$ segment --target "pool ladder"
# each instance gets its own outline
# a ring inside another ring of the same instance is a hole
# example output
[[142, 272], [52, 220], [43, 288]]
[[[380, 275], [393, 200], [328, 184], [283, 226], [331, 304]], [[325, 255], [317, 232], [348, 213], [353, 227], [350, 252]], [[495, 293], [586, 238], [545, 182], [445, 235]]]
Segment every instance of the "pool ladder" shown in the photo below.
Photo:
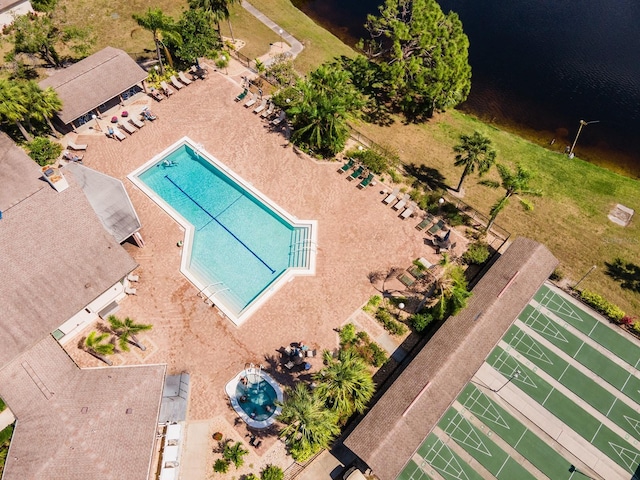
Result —
[[252, 363], [245, 363], [245, 374], [248, 379], [251, 374], [254, 377], [252, 383], [258, 383], [262, 377], [262, 372], [265, 367], [261, 364], [257, 367]]
[[[201, 289], [197, 295], [202, 297], [207, 305], [209, 302], [213, 308], [214, 303], [211, 299], [212, 297], [221, 292], [231, 290], [227, 287], [225, 287], [223, 282], [215, 282], [208, 285]], [[221, 284], [222, 288], [217, 289], [209, 295], [204, 296], [204, 291], [209, 288]]]

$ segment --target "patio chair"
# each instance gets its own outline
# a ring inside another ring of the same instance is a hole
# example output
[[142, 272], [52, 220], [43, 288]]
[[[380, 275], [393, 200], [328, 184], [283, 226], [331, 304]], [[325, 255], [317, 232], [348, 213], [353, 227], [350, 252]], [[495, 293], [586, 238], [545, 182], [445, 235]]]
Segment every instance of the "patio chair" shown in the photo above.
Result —
[[145, 123], [143, 121], [139, 120], [134, 117], [130, 117], [129, 120], [129, 122], [139, 129], [143, 127], [144, 127]]
[[347, 177], [349, 181], [351, 181], [361, 176], [365, 168], [363, 165], [361, 165], [355, 170]]
[[256, 103], [257, 99], [257, 95], [254, 93], [252, 93], [250, 98], [249, 99], [244, 105], [246, 108], [250, 108], [251, 107]]
[[285, 120], [286, 116], [286, 113], [282, 110], [281, 110], [277, 118], [271, 121], [271, 124], [275, 126], [278, 126], [281, 122]]
[[400, 282], [407, 287], [411, 286], [415, 283], [415, 279], [411, 276], [406, 273], [408, 272], [403, 272], [397, 277]]
[[292, 361], [288, 361], [288, 362], [284, 364], [284, 366], [287, 370], [291, 370], [294, 366], [294, 363]]
[[434, 235], [445, 227], [445, 224], [443, 220], [438, 220], [438, 222], [431, 226], [427, 232], [428, 233], [433, 236]]
[[132, 273], [131, 273], [127, 275], [127, 280], [131, 282], [138, 282], [139, 280], [139, 276]]
[[152, 87], [148, 93], [148, 95], [149, 95], [157, 101], [159, 102], [163, 100], [164, 97], [163, 96], [161, 92], [156, 89]]
[[407, 208], [402, 212], [400, 216], [402, 219], [406, 219], [410, 217], [415, 211], [417, 207], [416, 203], [411, 202], [408, 208]]
[[179, 82], [175, 76], [176, 75], [171, 75], [170, 78], [171, 83], [175, 88], [179, 90], [183, 88], [185, 85]]
[[342, 174], [352, 168], [355, 162], [353, 158], [348, 158], [348, 161], [338, 169], [338, 173]]
[[358, 188], [363, 189], [367, 187], [372, 181], [374, 179], [374, 175], [373, 173], [369, 173], [367, 177], [365, 178], [359, 183]]
[[163, 91], [164, 94], [168, 97], [174, 93], [174, 91], [169, 87], [165, 81], [162, 81], [161, 83], [161, 87]]
[[235, 101], [238, 102], [242, 101], [245, 98], [249, 91], [246, 87], [240, 94], [235, 97]]
[[72, 150], [79, 151], [83, 151], [87, 149], [87, 144], [76, 144], [70, 141], [69, 141], [67, 145], [67, 148]]
[[122, 141], [126, 139], [127, 138], [126, 135], [116, 128], [117, 129], [111, 129], [111, 127], [109, 127], [109, 132], [112, 136], [112, 137], [118, 139], [116, 140]]
[[264, 111], [261, 113], [261, 117], [264, 118], [268, 118], [272, 115], [273, 115], [275, 109], [275, 105], [274, 103], [270, 101], [269, 103], [269, 107]]
[[186, 76], [184, 72], [181, 71], [178, 73], [179, 81], [185, 85], [188, 85], [193, 82], [187, 77]]
[[83, 159], [83, 155], [72, 154], [72, 153], [67, 150], [65, 150], [62, 155], [62, 158], [70, 162], [81, 162]]
[[118, 123], [118, 127], [122, 128], [124, 130], [131, 135], [137, 131], [137, 130], [134, 126], [127, 123]]
[[258, 114], [263, 111], [266, 107], [268, 100], [269, 99], [263, 98], [262, 101], [253, 111], [254, 114]]
[[423, 220], [417, 225], [416, 224], [416, 229], [420, 231], [424, 230], [427, 226], [431, 224], [434, 218], [432, 214], [427, 213], [427, 214]]
[[392, 208], [399, 211], [400, 210], [406, 206], [410, 198], [409, 194], [405, 194], [402, 199], [400, 199], [397, 203], [392, 206]]
[[399, 187], [395, 187], [391, 193], [383, 200], [383, 203], [387, 204], [387, 205], [391, 203], [392, 201], [396, 199], [399, 194], [400, 190]]
[[127, 295], [136, 295], [137, 290], [134, 288], [125, 287], [125, 289], [124, 290]]

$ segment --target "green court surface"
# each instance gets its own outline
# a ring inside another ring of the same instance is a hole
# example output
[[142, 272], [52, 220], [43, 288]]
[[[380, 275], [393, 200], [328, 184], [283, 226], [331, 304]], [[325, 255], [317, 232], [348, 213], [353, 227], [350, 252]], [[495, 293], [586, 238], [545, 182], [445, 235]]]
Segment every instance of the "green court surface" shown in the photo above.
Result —
[[[486, 364], [502, 375], [504, 380], [502, 386], [492, 390], [481, 383], [468, 383], [451, 406], [439, 420], [437, 433], [431, 432], [417, 451], [421, 461], [415, 455], [398, 478], [402, 480], [423, 480], [439, 476], [447, 480], [478, 480], [482, 476], [473, 469], [473, 465], [500, 480], [527, 480], [535, 478], [538, 472], [553, 480], [576, 480], [589, 477], [569, 470], [578, 452], [563, 453], [566, 448], [543, 432], [547, 427], [569, 429], [583, 438], [579, 441], [598, 449], [604, 461], [618, 465], [630, 475], [621, 477], [627, 480], [640, 468], [640, 397], [640, 346], [548, 286], [543, 285], [502, 338], [502, 343], [495, 347], [485, 360]], [[547, 420], [552, 425], [538, 425], [540, 429], [527, 426], [530, 419], [527, 409], [532, 400], [547, 411]], [[520, 405], [512, 404], [513, 395], [529, 397], [528, 402]], [[509, 397], [499, 393], [508, 384]], [[528, 462], [518, 462], [523, 456]]]

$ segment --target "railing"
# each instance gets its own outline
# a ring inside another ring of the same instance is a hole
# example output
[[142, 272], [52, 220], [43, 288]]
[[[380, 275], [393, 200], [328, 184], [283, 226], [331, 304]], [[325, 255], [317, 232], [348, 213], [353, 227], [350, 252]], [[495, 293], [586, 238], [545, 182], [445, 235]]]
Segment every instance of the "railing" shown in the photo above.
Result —
[[317, 458], [324, 450], [317, 453], [309, 459], [303, 463], [295, 462], [291, 465], [284, 471], [284, 475], [283, 480], [294, 480], [304, 469], [307, 466]]

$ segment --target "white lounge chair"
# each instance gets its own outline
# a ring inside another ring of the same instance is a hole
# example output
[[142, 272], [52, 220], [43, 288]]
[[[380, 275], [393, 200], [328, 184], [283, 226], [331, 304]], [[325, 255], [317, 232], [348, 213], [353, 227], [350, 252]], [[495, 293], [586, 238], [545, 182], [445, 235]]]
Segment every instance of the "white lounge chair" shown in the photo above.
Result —
[[179, 79], [184, 85], [188, 85], [193, 82], [187, 77], [186, 76], [184, 72], [180, 71], [178, 74]]
[[268, 100], [265, 98], [263, 98], [263, 99], [259, 106], [256, 107], [253, 111], [253, 113], [257, 114], [263, 111], [266, 107], [266, 105]]
[[83, 151], [87, 149], [87, 144], [76, 144], [70, 141], [69, 140], [67, 147], [69, 149], [77, 151]]
[[267, 118], [271, 116], [273, 113], [275, 108], [275, 104], [273, 102], [269, 102], [269, 107], [261, 113], [261, 117], [263, 118]]
[[143, 127], [144, 127], [145, 123], [143, 121], [139, 120], [134, 117], [130, 117], [129, 120], [129, 122], [139, 129]]
[[400, 215], [402, 219], [405, 219], [410, 217], [415, 211], [417, 207], [416, 203], [411, 202], [408, 208], [405, 209]]
[[179, 82], [175, 76], [176, 75], [172, 75], [170, 78], [171, 84], [176, 88], [179, 90], [183, 88], [184, 86], [186, 86]]
[[285, 111], [281, 110], [278, 117], [275, 119], [271, 121], [272, 125], [276, 126], [280, 124], [286, 117]]
[[394, 205], [393, 206], [392, 208], [399, 211], [400, 210], [405, 207], [408, 202], [410, 198], [409, 194], [405, 194], [403, 198]]
[[167, 97], [173, 94], [175, 92], [167, 85], [168, 84], [164, 81], [161, 82], [161, 87], [163, 91], [163, 92]]
[[118, 140], [121, 141], [125, 140], [127, 138], [125, 134], [121, 132], [118, 128], [113, 128], [109, 127], [109, 135]]
[[391, 193], [383, 200], [383, 203], [387, 204], [387, 205], [391, 203], [392, 201], [396, 199], [398, 195], [400, 190], [399, 187], [395, 187]]
[[139, 276], [132, 273], [131, 273], [127, 276], [127, 280], [131, 282], [138, 282], [139, 280]]
[[118, 126], [124, 130], [131, 135], [132, 134], [136, 132], [137, 130], [134, 126], [129, 124], [125, 122], [126, 123], [118, 123]]
[[257, 95], [254, 93], [252, 93], [250, 99], [243, 105], [247, 108], [251, 107], [256, 103], [257, 99]]
[[125, 289], [124, 290], [127, 295], [136, 295], [137, 290], [136, 289], [136, 288], [125, 287]]

